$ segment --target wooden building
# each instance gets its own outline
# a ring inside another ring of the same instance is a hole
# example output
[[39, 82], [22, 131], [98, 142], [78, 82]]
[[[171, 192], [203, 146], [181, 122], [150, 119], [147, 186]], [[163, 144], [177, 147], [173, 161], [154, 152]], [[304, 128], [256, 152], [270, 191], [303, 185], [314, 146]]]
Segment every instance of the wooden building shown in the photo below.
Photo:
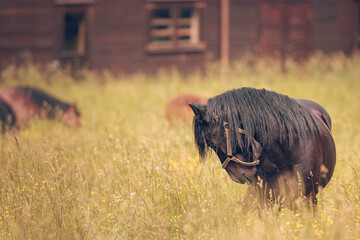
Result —
[[304, 58], [316, 49], [327, 53], [340, 50], [348, 54], [355, 48], [359, 47], [360, 22], [359, 18], [360, 0], [180, 0], [0, 0], [0, 69], [19, 58], [20, 53], [28, 50], [36, 61], [49, 62], [70, 63], [76, 67], [85, 64], [94, 69], [109, 69], [128, 72], [141, 71], [153, 71], [161, 67], [174, 66], [184, 70], [200, 67], [211, 61], [221, 61], [225, 66], [230, 61], [250, 52], [264, 56], [272, 55], [289, 56], [299, 59]]

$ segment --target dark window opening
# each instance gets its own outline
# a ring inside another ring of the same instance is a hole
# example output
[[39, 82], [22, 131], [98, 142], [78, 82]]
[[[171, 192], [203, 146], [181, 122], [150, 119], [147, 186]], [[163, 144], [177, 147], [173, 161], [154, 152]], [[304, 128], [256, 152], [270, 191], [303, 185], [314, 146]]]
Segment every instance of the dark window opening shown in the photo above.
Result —
[[171, 40], [170, 36], [156, 36], [158, 37], [153, 37], [152, 40], [155, 41], [170, 41]]
[[180, 12], [180, 18], [191, 18], [193, 14], [193, 10], [191, 9], [181, 9]]
[[181, 40], [190, 40], [190, 36], [185, 36], [187, 35], [183, 36], [179, 36], [178, 39]]
[[155, 9], [154, 12], [154, 18], [157, 19], [169, 19], [170, 17], [170, 10], [168, 9]]
[[85, 17], [83, 13], [68, 13], [64, 15], [64, 27], [63, 50], [64, 52], [75, 53], [79, 55], [83, 55], [85, 52]]

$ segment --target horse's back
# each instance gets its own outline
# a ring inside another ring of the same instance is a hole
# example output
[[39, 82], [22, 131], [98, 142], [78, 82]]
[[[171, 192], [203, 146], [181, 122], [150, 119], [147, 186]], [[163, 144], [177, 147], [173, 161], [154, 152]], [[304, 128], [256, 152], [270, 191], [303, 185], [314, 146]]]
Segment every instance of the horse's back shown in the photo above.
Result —
[[310, 111], [313, 115], [321, 120], [329, 129], [331, 132], [331, 118], [327, 111], [319, 104], [313, 101], [305, 99], [296, 99], [296, 100], [299, 104], [303, 106]]
[[14, 88], [16, 89], [14, 90], [19, 94], [25, 95], [30, 97], [31, 101], [38, 107], [44, 107], [45, 102], [49, 107], [53, 108], [58, 106], [62, 109], [69, 106], [69, 104], [64, 102], [63, 101], [59, 99], [40, 89], [27, 86], [22, 86]]

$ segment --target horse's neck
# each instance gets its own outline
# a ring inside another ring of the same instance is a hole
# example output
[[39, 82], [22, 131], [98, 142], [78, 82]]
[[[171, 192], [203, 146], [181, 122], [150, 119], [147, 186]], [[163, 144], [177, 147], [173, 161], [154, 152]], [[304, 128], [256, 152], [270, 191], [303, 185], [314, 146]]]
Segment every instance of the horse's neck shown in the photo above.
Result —
[[[264, 172], [277, 172], [287, 168], [291, 167], [292, 162], [289, 158], [289, 154], [291, 153], [291, 150], [287, 140], [283, 138], [281, 142], [280, 139], [275, 139], [272, 144], [263, 148], [261, 159]], [[282, 142], [283, 144], [280, 143]]]

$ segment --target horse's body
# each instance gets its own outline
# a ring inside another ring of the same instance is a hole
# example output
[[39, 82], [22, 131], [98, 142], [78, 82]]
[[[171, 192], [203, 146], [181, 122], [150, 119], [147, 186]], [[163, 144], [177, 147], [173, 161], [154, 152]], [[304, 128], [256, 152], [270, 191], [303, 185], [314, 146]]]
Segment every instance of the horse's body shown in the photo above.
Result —
[[318, 190], [326, 186], [333, 174], [336, 158], [335, 145], [331, 133], [331, 120], [329, 114], [318, 104], [309, 100], [297, 100], [271, 91], [248, 88], [244, 88], [224, 93], [208, 100], [206, 105], [195, 103], [190, 105], [195, 113], [194, 122], [195, 139], [200, 155], [204, 157], [208, 148], [212, 148], [217, 154], [226, 171], [235, 182], [242, 183], [253, 183], [252, 187], [264, 190], [264, 195], [267, 199], [283, 201], [284, 197], [292, 201], [304, 195], [315, 203]]
[[190, 103], [197, 102], [204, 104], [207, 102], [207, 98], [202, 97], [190, 94], [185, 94], [171, 99], [167, 102], [165, 110], [165, 116], [168, 122], [171, 123], [176, 122], [191, 123], [192, 117], [193, 119], [193, 114], [191, 109], [189, 106]]
[[15, 126], [16, 118], [14, 113], [10, 106], [0, 97], [0, 128], [1, 132], [5, 132], [7, 130]]
[[20, 127], [24, 125], [29, 119], [34, 118], [48, 118], [52, 119], [58, 117], [60, 114], [62, 119], [68, 126], [79, 126], [81, 125], [79, 112], [74, 104], [69, 104], [58, 99], [48, 94], [41, 90], [35, 88], [29, 87], [12, 87], [8, 88], [0, 89], [0, 96], [11, 108], [16, 118], [16, 125]]

